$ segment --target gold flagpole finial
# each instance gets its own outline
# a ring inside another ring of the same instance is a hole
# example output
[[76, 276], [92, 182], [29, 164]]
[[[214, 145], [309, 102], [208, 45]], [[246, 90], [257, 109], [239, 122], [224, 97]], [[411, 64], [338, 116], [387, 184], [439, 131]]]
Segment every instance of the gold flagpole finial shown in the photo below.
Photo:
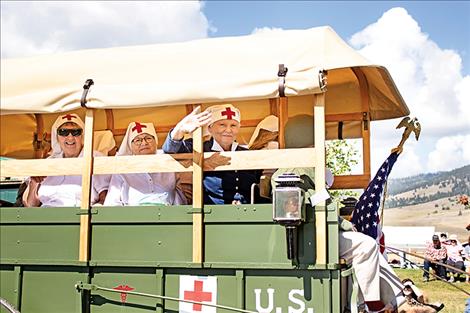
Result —
[[403, 150], [403, 146], [405, 142], [409, 137], [412, 132], [414, 132], [416, 140], [418, 141], [421, 130], [421, 126], [416, 117], [410, 119], [410, 117], [406, 117], [401, 120], [401, 121], [396, 128], [397, 129], [405, 127], [405, 129], [400, 142], [396, 148], [393, 148], [391, 152], [398, 152], [399, 155]]

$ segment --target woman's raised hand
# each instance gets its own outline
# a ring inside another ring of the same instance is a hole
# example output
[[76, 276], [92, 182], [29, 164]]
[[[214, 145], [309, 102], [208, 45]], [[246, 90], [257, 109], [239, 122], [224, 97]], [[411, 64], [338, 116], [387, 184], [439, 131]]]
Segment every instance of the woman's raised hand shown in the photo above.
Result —
[[188, 115], [181, 120], [175, 127], [171, 133], [172, 140], [179, 140], [183, 139], [184, 135], [191, 133], [199, 127], [205, 126], [210, 123], [211, 119], [211, 112], [206, 111], [200, 112], [201, 108], [202, 107], [198, 106]]

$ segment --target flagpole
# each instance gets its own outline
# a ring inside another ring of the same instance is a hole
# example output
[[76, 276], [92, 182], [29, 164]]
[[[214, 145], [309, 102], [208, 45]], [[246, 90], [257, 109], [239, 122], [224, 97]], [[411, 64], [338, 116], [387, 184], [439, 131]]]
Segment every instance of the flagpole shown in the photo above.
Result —
[[384, 219], [383, 218], [384, 212], [385, 200], [387, 195], [388, 187], [388, 180], [386, 180], [384, 185], [384, 189], [382, 201], [382, 205], [380, 217], [380, 223], [383, 228]]

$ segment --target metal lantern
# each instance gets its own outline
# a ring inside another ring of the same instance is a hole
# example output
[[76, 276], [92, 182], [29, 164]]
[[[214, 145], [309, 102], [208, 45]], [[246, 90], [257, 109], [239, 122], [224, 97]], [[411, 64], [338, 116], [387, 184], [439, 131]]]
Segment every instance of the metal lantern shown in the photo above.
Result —
[[304, 190], [298, 186], [302, 181], [300, 177], [292, 173], [284, 173], [275, 179], [276, 185], [274, 192], [273, 203], [273, 220], [286, 227], [286, 237], [288, 258], [291, 260], [297, 259], [298, 254], [297, 243], [297, 228], [305, 219]]

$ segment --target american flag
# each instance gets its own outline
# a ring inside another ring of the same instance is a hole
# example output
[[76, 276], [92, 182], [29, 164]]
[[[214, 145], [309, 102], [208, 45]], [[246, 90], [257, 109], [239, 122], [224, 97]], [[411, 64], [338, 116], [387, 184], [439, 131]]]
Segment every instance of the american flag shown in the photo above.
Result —
[[355, 226], [358, 231], [370, 236], [378, 241], [381, 240], [382, 234], [380, 227], [380, 222], [379, 209], [384, 191], [384, 186], [394, 164], [398, 157], [398, 153], [394, 152], [387, 158], [378, 171], [373, 179], [369, 184], [366, 190], [359, 199], [355, 207], [351, 221]]

